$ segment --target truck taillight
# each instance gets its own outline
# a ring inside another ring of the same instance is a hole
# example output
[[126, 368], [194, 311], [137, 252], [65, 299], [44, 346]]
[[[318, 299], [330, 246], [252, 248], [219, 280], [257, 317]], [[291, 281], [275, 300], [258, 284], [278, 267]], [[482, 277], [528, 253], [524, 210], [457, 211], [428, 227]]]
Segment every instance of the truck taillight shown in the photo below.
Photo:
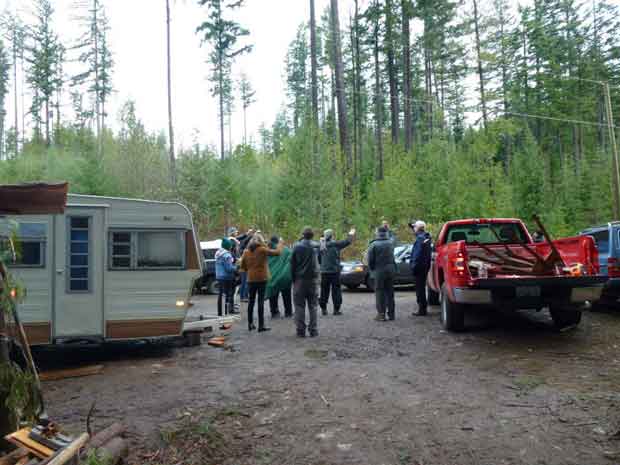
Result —
[[458, 252], [456, 257], [453, 261], [453, 268], [456, 273], [460, 276], [464, 275], [466, 268], [466, 264], [465, 259], [462, 253]]
[[608, 265], [608, 276], [611, 278], [620, 278], [620, 260], [616, 258], [611, 258], [611, 257], [607, 259]]

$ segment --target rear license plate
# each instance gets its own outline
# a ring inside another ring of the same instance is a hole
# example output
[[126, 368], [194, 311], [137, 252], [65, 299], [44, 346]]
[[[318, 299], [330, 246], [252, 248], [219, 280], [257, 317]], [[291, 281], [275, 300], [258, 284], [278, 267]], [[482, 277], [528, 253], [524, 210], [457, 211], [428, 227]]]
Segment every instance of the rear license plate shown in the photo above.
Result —
[[540, 297], [541, 295], [541, 288], [538, 286], [528, 286], [526, 287], [517, 287], [516, 290], [516, 297], [519, 298], [531, 297], [530, 298], [536, 297]]

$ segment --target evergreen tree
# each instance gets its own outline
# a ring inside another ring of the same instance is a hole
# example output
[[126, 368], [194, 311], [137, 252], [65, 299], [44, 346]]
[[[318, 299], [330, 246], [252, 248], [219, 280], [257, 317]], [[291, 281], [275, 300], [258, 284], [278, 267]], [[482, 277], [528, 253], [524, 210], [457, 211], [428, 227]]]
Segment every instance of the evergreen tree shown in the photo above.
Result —
[[252, 104], [256, 102], [255, 96], [256, 92], [252, 87], [251, 83], [249, 79], [245, 73], [242, 73], [240, 77], [239, 83], [239, 87], [242, 106], [243, 110], [243, 114], [244, 134], [243, 141], [244, 145], [248, 145], [247, 138], [247, 116], [246, 114], [248, 109]]
[[249, 31], [233, 20], [226, 18], [226, 13], [243, 6], [245, 0], [232, 0], [228, 2], [224, 0], [199, 0], [200, 6], [207, 6], [209, 12], [208, 19], [199, 26], [196, 32], [203, 35], [203, 43], [208, 42], [213, 46], [210, 55], [210, 62], [213, 68], [210, 79], [213, 84], [212, 95], [218, 98], [219, 102], [220, 134], [220, 154], [222, 161], [225, 156], [224, 129], [224, 121], [226, 108], [225, 103], [231, 92], [231, 80], [232, 64], [235, 58], [252, 50], [252, 45], [237, 46], [238, 40], [249, 35]]
[[53, 29], [53, 10], [50, 0], [35, 0], [35, 24], [29, 27], [26, 48], [27, 55], [26, 59], [29, 65], [27, 80], [34, 92], [31, 108], [31, 113], [35, 121], [37, 137], [40, 137], [41, 123], [45, 123], [45, 143], [50, 146], [51, 138], [52, 114], [51, 110], [53, 97], [61, 86], [62, 82], [59, 78], [59, 69], [62, 64], [60, 60], [63, 55], [61, 42]]

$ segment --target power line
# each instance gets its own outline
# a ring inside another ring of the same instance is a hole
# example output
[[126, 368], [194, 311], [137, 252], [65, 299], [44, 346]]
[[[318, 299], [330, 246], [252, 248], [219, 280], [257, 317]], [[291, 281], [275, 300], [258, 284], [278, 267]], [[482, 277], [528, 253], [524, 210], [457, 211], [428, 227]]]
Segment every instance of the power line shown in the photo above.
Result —
[[[505, 113], [513, 116], [531, 118], [547, 120], [577, 124], [599, 127], [609, 128], [609, 124], [606, 124], [593, 122], [578, 120], [559, 118], [547, 116], [527, 114], [523, 113], [511, 112], [505, 112]], [[616, 126], [611, 126], [616, 129], [620, 129], [620, 127]]]

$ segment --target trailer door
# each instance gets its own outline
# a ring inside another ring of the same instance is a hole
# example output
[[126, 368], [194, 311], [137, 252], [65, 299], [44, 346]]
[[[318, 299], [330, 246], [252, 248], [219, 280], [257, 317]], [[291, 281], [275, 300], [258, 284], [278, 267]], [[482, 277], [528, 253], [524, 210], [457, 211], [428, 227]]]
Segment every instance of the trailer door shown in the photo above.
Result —
[[103, 336], [103, 275], [105, 242], [104, 231], [104, 208], [69, 207], [65, 215], [56, 217], [55, 232], [55, 295], [54, 318], [54, 334], [56, 338], [79, 337], [98, 338]]

